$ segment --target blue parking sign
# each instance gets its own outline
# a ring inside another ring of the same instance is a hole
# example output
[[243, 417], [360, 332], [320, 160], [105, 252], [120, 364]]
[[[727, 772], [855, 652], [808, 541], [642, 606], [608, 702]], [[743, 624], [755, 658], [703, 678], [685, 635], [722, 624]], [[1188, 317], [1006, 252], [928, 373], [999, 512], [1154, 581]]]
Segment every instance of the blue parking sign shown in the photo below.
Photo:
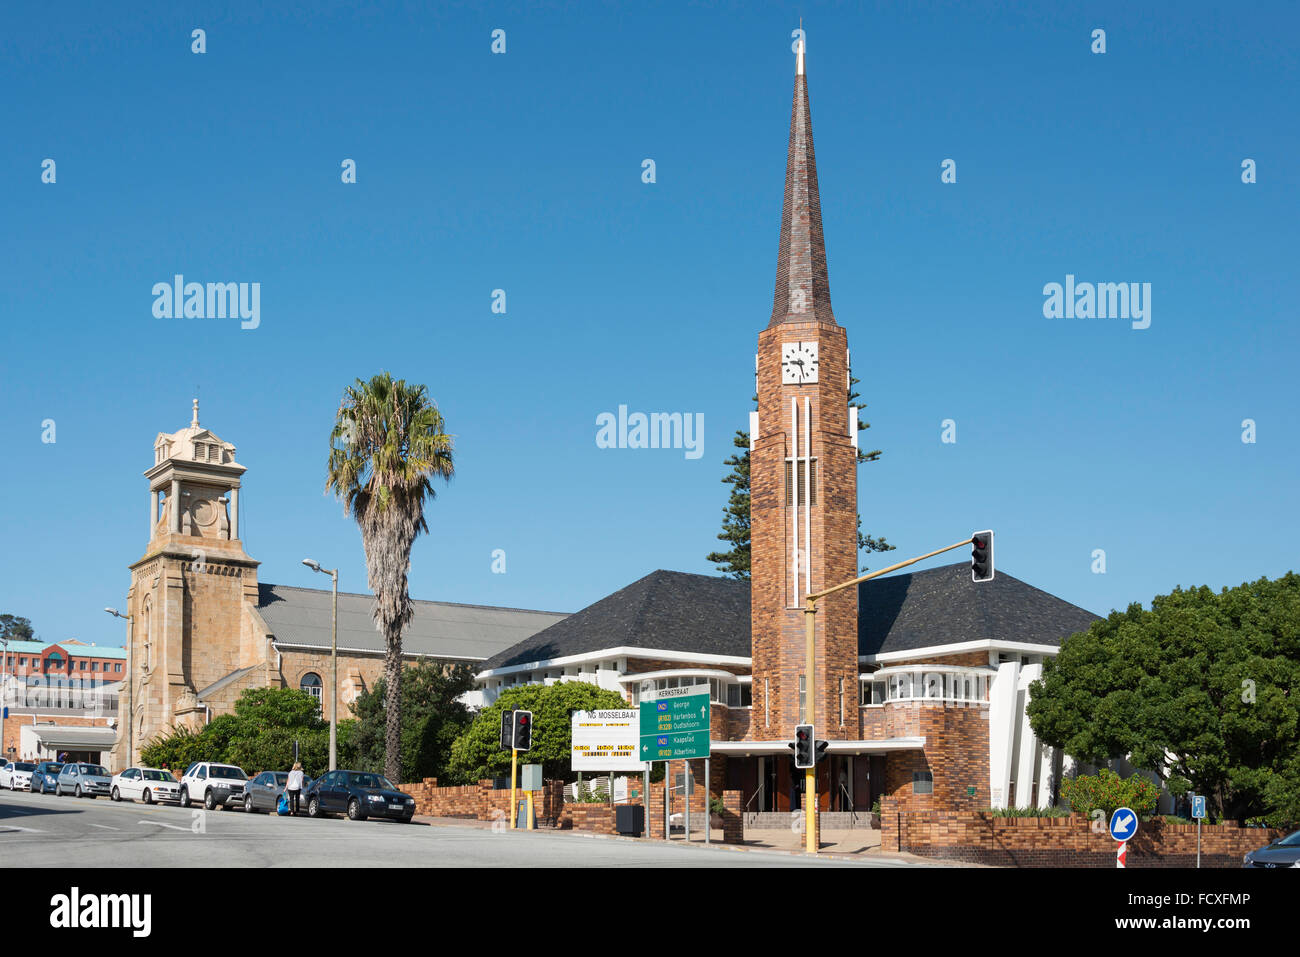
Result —
[[1191, 812], [1193, 819], [1204, 819], [1207, 817], [1206, 808], [1206, 797], [1202, 795], [1191, 795]]

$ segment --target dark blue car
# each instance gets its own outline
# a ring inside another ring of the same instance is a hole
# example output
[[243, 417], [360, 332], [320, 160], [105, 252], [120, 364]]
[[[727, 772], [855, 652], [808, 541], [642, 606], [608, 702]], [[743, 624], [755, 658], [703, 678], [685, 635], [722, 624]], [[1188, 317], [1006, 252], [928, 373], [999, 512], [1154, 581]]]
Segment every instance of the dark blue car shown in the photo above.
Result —
[[414, 799], [398, 790], [387, 778], [378, 773], [343, 770], [335, 770], [327, 773], [315, 781], [304, 794], [309, 817], [318, 818], [331, 813], [342, 813], [352, 820], [364, 820], [369, 817], [384, 818], [408, 822], [413, 818], [415, 807]]

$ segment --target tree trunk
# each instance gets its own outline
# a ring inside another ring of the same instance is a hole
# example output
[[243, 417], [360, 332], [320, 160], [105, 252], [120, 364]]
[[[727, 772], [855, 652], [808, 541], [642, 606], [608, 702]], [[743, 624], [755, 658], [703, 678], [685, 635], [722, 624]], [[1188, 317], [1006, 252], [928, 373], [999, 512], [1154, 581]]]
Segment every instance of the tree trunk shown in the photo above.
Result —
[[400, 685], [402, 661], [400, 630], [396, 636], [387, 636], [385, 662], [385, 679], [386, 683], [385, 704], [385, 776], [396, 785], [402, 783], [401, 772], [400, 729], [401, 683]]

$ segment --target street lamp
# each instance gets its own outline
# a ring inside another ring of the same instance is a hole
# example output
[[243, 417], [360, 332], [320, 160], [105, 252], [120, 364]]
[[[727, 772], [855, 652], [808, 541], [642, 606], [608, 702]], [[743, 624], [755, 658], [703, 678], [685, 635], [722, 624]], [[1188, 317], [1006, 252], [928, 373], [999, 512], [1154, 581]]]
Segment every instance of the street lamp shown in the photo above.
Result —
[[332, 662], [330, 732], [329, 743], [329, 771], [335, 770], [337, 762], [337, 709], [338, 699], [337, 690], [338, 686], [337, 647], [337, 599], [338, 571], [323, 568], [316, 560], [304, 559], [301, 563], [318, 573], [331, 575], [332, 581], [332, 613], [331, 617], [332, 645], [331, 654]]
[[[126, 767], [134, 766], [133, 747], [133, 715], [135, 707], [134, 693], [133, 646], [133, 615], [125, 615], [111, 607], [104, 607], [105, 612], [119, 619], [124, 619], [128, 622], [127, 667], [127, 706], [126, 741], [127, 745], [126, 758]], [[121, 721], [121, 696], [119, 696], [118, 720]]]

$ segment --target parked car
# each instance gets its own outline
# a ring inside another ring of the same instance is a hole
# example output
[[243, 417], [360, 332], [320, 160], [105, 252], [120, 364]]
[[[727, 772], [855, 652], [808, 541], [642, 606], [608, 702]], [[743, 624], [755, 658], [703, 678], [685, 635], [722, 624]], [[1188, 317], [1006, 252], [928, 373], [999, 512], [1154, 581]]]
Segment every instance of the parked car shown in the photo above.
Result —
[[328, 813], [345, 813], [351, 820], [364, 820], [368, 817], [381, 817], [410, 822], [414, 814], [414, 799], [398, 790], [385, 776], [376, 773], [345, 770], [335, 770], [327, 773], [315, 781], [305, 793], [308, 815], [316, 819]]
[[1243, 866], [1247, 868], [1300, 868], [1300, 831], [1296, 831], [1263, 847], [1245, 854]]
[[[251, 813], [262, 812], [276, 812], [279, 796], [284, 792], [288, 777], [288, 772], [262, 771], [249, 782], [244, 794], [243, 804], [244, 810]], [[313, 779], [304, 776], [302, 791], [304, 797], [313, 783]]]
[[180, 803], [180, 786], [175, 777], [168, 771], [151, 768], [132, 767], [113, 776], [110, 795], [113, 801], [128, 800], [141, 800], [148, 805], [155, 802]]
[[7, 787], [12, 791], [20, 789], [28, 790], [30, 786], [31, 774], [36, 768], [36, 764], [31, 762], [11, 762], [0, 770], [0, 787]]
[[64, 765], [56, 780], [55, 792], [57, 796], [72, 794], [77, 798], [86, 797], [94, 798], [100, 795], [109, 795], [111, 786], [111, 776], [102, 765], [77, 762], [71, 762]]
[[54, 792], [59, 775], [63, 767], [62, 763], [46, 761], [38, 763], [32, 772], [29, 780], [28, 791], [44, 794]]
[[189, 766], [181, 778], [179, 798], [181, 806], [188, 808], [194, 798], [201, 795], [204, 806], [209, 811], [232, 805], [242, 806], [248, 778], [245, 772], [237, 766], [210, 762], [198, 762]]

